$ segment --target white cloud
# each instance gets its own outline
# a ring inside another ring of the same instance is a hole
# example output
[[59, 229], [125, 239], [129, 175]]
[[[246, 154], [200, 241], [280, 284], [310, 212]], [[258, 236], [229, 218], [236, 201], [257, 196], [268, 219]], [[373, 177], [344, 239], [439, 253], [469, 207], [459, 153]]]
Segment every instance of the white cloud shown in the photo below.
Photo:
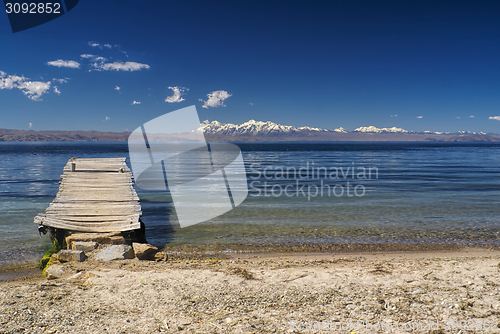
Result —
[[62, 79], [53, 78], [52, 81], [59, 82], [60, 84], [67, 83], [70, 78], [66, 78]]
[[29, 123], [29, 128], [32, 128], [32, 123]]
[[253, 106], [254, 104], [255, 103], [249, 102], [249, 105]]
[[392, 117], [397, 117], [399, 115], [396, 114], [394, 115], [389, 115]]
[[0, 76], [0, 89], [8, 89], [17, 88], [19, 83], [23, 83], [26, 79], [25, 77], [15, 76], [17, 75], [12, 75], [6, 76], [6, 72], [2, 72]]
[[107, 60], [107, 58], [91, 54], [83, 54], [79, 56], [81, 57], [79, 58], [86, 59], [90, 59], [91, 61], [98, 62], [103, 62]]
[[488, 118], [491, 120], [495, 120], [500, 121], [500, 116], [492, 116]]
[[471, 118], [472, 118], [476, 117], [473, 115], [468, 116]]
[[59, 67], [75, 68], [79, 68], [80, 66], [80, 64], [78, 62], [70, 60], [65, 60], [57, 59], [59, 60], [51, 61], [47, 62], [47, 65]]
[[172, 103], [176, 103], [184, 101], [185, 99], [181, 97], [182, 93], [188, 89], [181, 87], [173, 86], [175, 87], [168, 87], [169, 90], [170, 88], [173, 92], [173, 94], [165, 99], [165, 102]]
[[102, 121], [106, 121], [110, 120], [110, 117], [106, 116], [104, 120]]
[[424, 117], [422, 116], [417, 116], [416, 118], [420, 119]]
[[114, 63], [94, 64], [94, 66], [99, 69], [110, 71], [110, 70], [123, 71], [138, 71], [144, 69], [148, 69], [151, 67], [148, 65], [135, 62], [112, 62]]
[[40, 96], [43, 94], [50, 88], [51, 82], [27, 81], [25, 81], [20, 84], [16, 87], [19, 89], [29, 98], [36, 101], [40, 100]]
[[0, 70], [0, 89], [10, 89], [16, 88], [20, 90], [29, 98], [36, 101], [40, 101], [40, 96], [46, 92], [50, 88], [51, 82], [30, 81], [23, 76], [11, 75], [6, 75], [8, 74]]
[[54, 86], [54, 93], [55, 93], [59, 95], [62, 93], [58, 90], [57, 86]]
[[217, 90], [219, 91], [214, 91], [211, 93], [207, 94], [208, 98], [205, 102], [201, 99], [199, 100], [204, 102], [203, 107], [202, 105], [203, 108], [225, 106], [222, 102], [231, 96], [233, 96], [226, 91], [222, 90]]
[[88, 44], [89, 46], [98, 48], [102, 50], [104, 46], [104, 48], [112, 49], [113, 46], [110, 44], [105, 44], [101, 45], [100, 43], [92, 42], [88, 42]]
[[460, 117], [456, 117], [456, 119], [460, 119]]
[[88, 42], [88, 45], [92, 47], [96, 47], [102, 49], [102, 46], [98, 43], [92, 42]]
[[134, 100], [131, 104], [132, 105], [137, 105], [142, 103], [138, 101], [137, 101]]
[[91, 63], [92, 61], [92, 66], [97, 69], [100, 70], [102, 65], [106, 60], [107, 62], [107, 58], [92, 54], [83, 54], [79, 56], [83, 59], [88, 59]]
[[121, 89], [121, 87], [117, 86], [116, 85], [114, 89], [118, 91], [122, 90]]

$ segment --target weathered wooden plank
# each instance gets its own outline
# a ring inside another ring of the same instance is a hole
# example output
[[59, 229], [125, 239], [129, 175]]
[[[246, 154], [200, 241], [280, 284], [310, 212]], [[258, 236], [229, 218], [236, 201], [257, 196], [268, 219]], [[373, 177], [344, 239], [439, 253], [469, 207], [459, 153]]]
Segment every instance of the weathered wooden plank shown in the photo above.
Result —
[[60, 184], [67, 183], [74, 183], [78, 182], [85, 183], [90, 181], [105, 180], [107, 181], [105, 182], [121, 183], [128, 184], [133, 183], [130, 176], [128, 175], [123, 176], [119, 177], [113, 177], [113, 175], [107, 176], [95, 175], [97, 176], [86, 176], [66, 178], [62, 178], [62, 181], [60, 181]]
[[105, 190], [110, 189], [118, 189], [122, 190], [129, 191], [129, 192], [134, 189], [134, 188], [133, 184], [125, 184], [107, 185], [89, 184], [76, 183], [72, 184], [63, 184], [59, 186], [59, 190], [72, 190], [73, 188], [84, 189], [85, 189], [85, 191], [94, 189], [95, 190], [101, 189]]
[[[109, 222], [101, 224], [97, 223], [78, 223], [48, 218], [45, 218], [40, 221], [43, 225], [48, 226], [55, 228], [59, 228], [73, 231], [88, 232], [105, 232], [126, 231], [140, 229], [140, 222], [115, 222], [111, 223]], [[35, 221], [36, 224], [40, 222]]]
[[132, 174], [130, 173], [129, 173], [107, 172], [69, 172], [67, 175], [63, 174], [63, 180], [68, 179], [77, 178], [75, 179], [82, 178], [82, 179], [89, 178], [106, 178], [127, 179]]
[[133, 199], [125, 198], [122, 199], [118, 198], [112, 200], [106, 201], [101, 198], [78, 198], [78, 199], [66, 197], [62, 197], [60, 198], [56, 198], [52, 201], [55, 203], [65, 203], [67, 204], [81, 202], [82, 204], [93, 205], [101, 203], [105, 203], [107, 202], [111, 204], [120, 203], [125, 205], [128, 204], [132, 204], [137, 201]]
[[[140, 222], [130, 221], [124, 221], [102, 222], [78, 222], [59, 219], [45, 217], [42, 221], [44, 225], [51, 226], [52, 224], [62, 226], [64, 223], [68, 227], [73, 227], [77, 226], [81, 228], [104, 228], [118, 226], [124, 226], [130, 229], [135, 229], [140, 228]], [[112, 232], [119, 230], [109, 231]]]
[[132, 201], [138, 201], [139, 199], [138, 197], [131, 194], [121, 194], [117, 193], [115, 194], [107, 193], [109, 194], [101, 193], [74, 193], [68, 192], [66, 193], [61, 193], [55, 197], [59, 200], [72, 200], [76, 201], [83, 200], [98, 200], [106, 202], [121, 201], [127, 200]]
[[[63, 193], [76, 193], [74, 194], [81, 193], [96, 193], [100, 191], [107, 194], [107, 193], [112, 194], [112, 192], [108, 190], [111, 188], [104, 189], [102, 188], [84, 188], [87, 190], [83, 191], [79, 189], [81, 188], [77, 187], [63, 187], [60, 192]], [[126, 193], [128, 195], [134, 195], [131, 187], [128, 187]], [[118, 191], [114, 191], [114, 193], [121, 193]]]
[[[72, 164], [68, 165], [63, 168], [64, 171], [71, 171], [94, 170], [98, 170], [105, 171], [109, 169], [110, 169], [114, 170], [118, 172], [121, 170], [125, 171], [129, 169], [127, 165], [125, 164], [99, 164], [90, 162], [86, 162], [84, 163], [80, 163]], [[74, 170], [72, 169], [75, 168]]]
[[[111, 193], [111, 191], [117, 192], [121, 192], [130, 193], [133, 188], [134, 187], [128, 186], [104, 187], [94, 187], [82, 186], [78, 186], [78, 188], [80, 192], [98, 193]], [[63, 188], [58, 190], [61, 192], [65, 192], [68, 193], [77, 192], [74, 187], [61, 187]]]
[[[94, 188], [88, 188], [84, 191], [80, 190], [76, 188], [64, 188], [58, 192], [58, 196], [63, 196], [67, 194], [68, 195], [76, 197], [88, 195], [95, 196], [99, 195], [100, 196], [122, 196], [120, 197], [126, 196], [135, 198], [138, 196], [133, 193], [131, 188], [126, 189], [129, 191], [117, 191], [113, 189], [109, 190], [108, 189]], [[105, 200], [107, 198], [102, 198]]]
[[83, 215], [76, 216], [72, 215], [56, 214], [50, 214], [46, 213], [45, 217], [48, 218], [63, 220], [78, 222], [95, 222], [128, 221], [134, 221], [139, 219], [139, 215], [116, 215], [112, 216], [100, 215], [91, 216]]
[[62, 198], [56, 198], [52, 201], [55, 203], [74, 203], [81, 202], [82, 204], [93, 205], [99, 204], [100, 202], [104, 204], [106, 203], [113, 204], [117, 203], [120, 204], [120, 203], [125, 205], [128, 204], [133, 204], [138, 201], [137, 200], [125, 199], [116, 198], [112, 200], [104, 200], [101, 198], [93, 198], [95, 199], [90, 198], [84, 199], [80, 198], [76, 199], [72, 198], [60, 197]]
[[[76, 174], [81, 173], [94, 173], [98, 172], [109, 173], [130, 173], [130, 170], [125, 166], [86, 166], [84, 165], [79, 168], [76, 166], [72, 166], [68, 168], [64, 168], [63, 171], [64, 173], [68, 173], [72, 172]], [[74, 167], [77, 169], [73, 170], [73, 168]]]
[[94, 173], [98, 175], [89, 175], [86, 172], [84, 176], [83, 172], [82, 175], [79, 176], [63, 177], [61, 183], [70, 182], [86, 182], [90, 180], [107, 180], [107, 182], [114, 182], [121, 183], [119, 182], [128, 183], [133, 182], [131, 179], [131, 174], [129, 175], [126, 174], [122, 176], [117, 176], [118, 173], [114, 173], [110, 175], [103, 175], [100, 173]]
[[59, 221], [57, 222], [64, 222], [70, 224], [80, 224], [83, 226], [103, 226], [107, 224], [135, 224], [136, 220], [138, 223], [138, 219], [125, 219], [114, 221], [94, 221], [84, 222], [76, 221], [65, 219], [54, 217], [40, 216], [36, 216], [39, 217], [35, 219], [45, 222], [44, 223], [45, 226], [47, 222]]
[[46, 215], [77, 216], [116, 216], [120, 215], [121, 216], [139, 215], [143, 214], [141, 210], [97, 210], [81, 209], [61, 210], [57, 210], [47, 209], [45, 213]]
[[77, 171], [84, 170], [96, 170], [100, 169], [103, 171], [110, 169], [117, 170], [115, 171], [120, 171], [120, 169], [126, 170], [129, 169], [127, 165], [126, 164], [121, 162], [113, 163], [100, 163], [94, 162], [88, 161], [90, 162], [79, 162], [67, 164], [63, 169], [64, 171], [68, 171], [71, 170], [72, 172], [74, 167], [75, 169], [73, 170]]
[[73, 164], [80, 165], [104, 166], [113, 166], [126, 165], [125, 161], [113, 160], [108, 160], [104, 161], [98, 160], [83, 160], [79, 159], [77, 160], [68, 162], [64, 167], [69, 166]]
[[107, 203], [82, 203], [78, 202], [70, 203], [62, 203], [52, 202], [48, 208], [57, 210], [59, 209], [63, 210], [65, 209], [69, 210], [78, 209], [85, 209], [89, 208], [94, 210], [106, 209], [104, 208], [111, 209], [122, 210], [128, 208], [133, 208], [136, 210], [141, 210], [141, 206], [135, 202], [129, 203], [125, 202]]
[[142, 210], [138, 209], [128, 209], [124, 210], [114, 209], [109, 209], [95, 210], [90, 208], [86, 208], [82, 209], [81, 208], [75, 209], [63, 209], [55, 210], [49, 207], [44, 214], [51, 215], [57, 214], [64, 215], [88, 215], [86, 216], [95, 215], [125, 215], [123, 216], [132, 215], [141, 215]]
[[60, 185], [59, 190], [59, 191], [63, 192], [63, 191], [68, 193], [71, 192], [96, 192], [101, 191], [108, 192], [112, 190], [126, 192], [131, 194], [134, 189], [135, 188], [131, 185], [121, 185], [102, 187], [104, 186], [82, 186], [78, 184], [74, 184], [76, 185], [65, 185], [61, 187]]
[[46, 217], [41, 218], [35, 219], [35, 223], [56, 228], [60, 228], [70, 230], [78, 231], [99, 232], [105, 231], [108, 232], [122, 231], [129, 230], [140, 229], [140, 221], [119, 221], [97, 222], [78, 222], [58, 219], [54, 218]]
[[74, 195], [83, 194], [91, 194], [96, 195], [94, 194], [107, 195], [118, 195], [122, 194], [131, 196], [136, 197], [136, 196], [137, 195], [132, 192], [132, 188], [128, 188], [126, 192], [115, 191], [114, 192], [112, 188], [111, 191], [106, 189], [98, 188], [88, 188], [84, 191], [78, 189], [73, 187], [74, 188], [65, 188], [61, 189], [60, 194], [76, 194]]
[[[132, 193], [134, 189], [131, 185], [118, 185], [115, 187], [112, 185], [104, 186], [106, 187], [100, 186], [101, 187], [97, 186], [92, 187], [76, 184], [74, 185], [66, 185], [62, 187], [61, 191], [70, 192], [88, 192], [93, 191], [91, 192], [99, 191], [99, 188], [100, 190], [109, 192], [119, 187], [119, 188], [127, 190], [128, 193]], [[80, 190], [85, 188], [85, 191]], [[117, 192], [116, 190], [113, 192]]]
[[73, 158], [69, 159], [69, 162], [74, 161], [113, 161], [117, 160], [122, 161], [126, 161], [126, 158], [124, 157], [109, 157], [107, 158]]
[[81, 191], [67, 190], [60, 191], [58, 197], [70, 196], [76, 199], [86, 197], [99, 197], [105, 200], [109, 199], [113, 200], [113, 198], [124, 198], [128, 197], [129, 198], [138, 199], [138, 196], [133, 194], [130, 192], [121, 192], [113, 190], [109, 191], [102, 189], [92, 189], [92, 188], [85, 192]]
[[121, 208], [114, 207], [110, 208], [100, 206], [90, 205], [85, 206], [74, 207], [49, 207], [46, 209], [46, 213], [51, 212], [73, 212], [78, 214], [82, 214], [86, 212], [91, 213], [98, 212], [102, 212], [107, 214], [111, 212], [142, 212], [141, 208], [138, 208], [130, 206], [125, 206]]
[[[88, 178], [78, 178], [60, 181], [59, 185], [67, 186], [71, 187], [72, 186], [87, 186], [92, 187], [99, 186], [108, 187], [113, 185], [130, 186], [135, 183], [129, 179], [127, 180], [108, 178], [102, 178], [96, 177], [94, 178], [90, 177]], [[106, 182], [107, 183], [100, 183], [99, 180]]]
[[93, 196], [90, 194], [83, 194], [80, 196], [74, 196], [58, 195], [53, 201], [62, 202], [88, 201], [92, 201], [111, 202], [109, 203], [116, 202], [130, 202], [137, 201], [140, 199], [137, 197], [125, 196], [121, 197], [117, 196], [113, 197], [107, 196], [101, 196], [97, 195]]
[[[58, 203], [75, 203], [75, 200], [74, 200], [67, 198], [58, 198], [54, 200], [54, 201]], [[97, 198], [98, 199], [85, 199], [79, 200], [77, 201], [92, 203], [98, 202], [102, 202], [102, 200]], [[128, 199], [127, 199], [119, 200], [121, 199], [117, 199], [111, 202], [110, 200], [111, 203], [121, 202], [119, 203], [128, 203], [132, 202]]]
[[77, 188], [79, 189], [80, 187], [87, 188], [101, 188], [106, 189], [118, 187], [125, 188], [133, 189], [134, 187], [134, 183], [130, 182], [122, 182], [122, 181], [110, 183], [102, 184], [104, 183], [88, 183], [91, 182], [95, 182], [99, 180], [90, 180], [85, 182], [81, 181], [73, 181], [63, 182], [58, 186], [61, 188], [66, 189]]
[[64, 167], [64, 168], [71, 167], [76, 164], [76, 170], [80, 166], [90, 167], [93, 168], [101, 166], [108, 166], [119, 167], [123, 166], [128, 167], [125, 162], [115, 161], [97, 162], [99, 161], [79, 161], [75, 162], [67, 163]]
[[121, 163], [125, 163], [126, 158], [78, 158], [74, 160], [70, 159], [67, 163], [67, 165], [73, 163], [89, 163], [102, 164]]

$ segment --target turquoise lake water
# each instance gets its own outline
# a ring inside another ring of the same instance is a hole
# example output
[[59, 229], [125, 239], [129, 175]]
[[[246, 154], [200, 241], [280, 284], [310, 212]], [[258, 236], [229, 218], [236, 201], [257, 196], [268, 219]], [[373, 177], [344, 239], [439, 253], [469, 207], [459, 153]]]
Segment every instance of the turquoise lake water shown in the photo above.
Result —
[[[484, 246], [500, 244], [500, 145], [489, 143], [253, 143], [237, 143], [242, 150], [247, 172], [249, 195], [241, 205], [223, 215], [201, 224], [181, 229], [178, 225], [174, 207], [168, 193], [137, 190], [141, 200], [148, 241], [156, 246], [211, 245], [254, 247], [283, 245], [287, 246], [325, 244], [337, 245], [354, 244], [446, 244]], [[128, 148], [125, 142], [38, 143], [0, 143], [0, 263], [34, 260], [49, 246], [48, 237], [39, 238], [33, 217], [44, 210], [56, 195], [63, 167], [69, 158], [128, 157]]]

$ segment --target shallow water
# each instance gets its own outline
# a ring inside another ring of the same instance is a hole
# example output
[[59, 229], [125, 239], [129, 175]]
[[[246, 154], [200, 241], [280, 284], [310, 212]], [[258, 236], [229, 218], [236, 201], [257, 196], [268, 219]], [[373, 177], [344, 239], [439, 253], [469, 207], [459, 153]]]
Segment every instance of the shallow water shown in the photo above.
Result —
[[[500, 209], [497, 204], [500, 199], [500, 145], [488, 143], [237, 143], [243, 152], [247, 173], [250, 194], [241, 205], [223, 215], [201, 224], [181, 229], [178, 225], [174, 207], [168, 193], [138, 190], [143, 210], [143, 217], [149, 242], [157, 246], [210, 245], [248, 247], [282, 245], [353, 244], [422, 244], [497, 245], [500, 231]], [[32, 259], [48, 247], [48, 237], [39, 238], [33, 217], [44, 210], [56, 195], [63, 167], [70, 157], [128, 157], [127, 144], [121, 142], [59, 143], [0, 143], [0, 206], [2, 213], [0, 220], [0, 263]]]

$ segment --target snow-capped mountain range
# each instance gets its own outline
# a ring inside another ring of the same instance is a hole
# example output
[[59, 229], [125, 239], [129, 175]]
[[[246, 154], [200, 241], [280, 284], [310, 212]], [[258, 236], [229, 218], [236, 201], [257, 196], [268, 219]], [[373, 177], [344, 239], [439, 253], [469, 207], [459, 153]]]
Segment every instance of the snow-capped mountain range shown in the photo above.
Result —
[[[261, 121], [250, 120], [244, 123], [238, 125], [229, 123], [221, 123], [217, 121], [210, 122], [207, 120], [201, 123], [197, 131], [212, 135], [237, 136], [274, 136], [290, 134], [303, 134], [326, 133], [348, 133], [348, 131], [342, 127], [337, 128], [333, 130], [310, 127], [306, 126], [296, 127], [278, 124], [270, 121], [265, 122]], [[357, 127], [353, 132], [358, 133], [392, 133], [407, 134], [411, 133], [432, 134], [455, 134], [459, 135], [472, 134], [486, 134], [482, 132], [458, 131], [457, 133], [445, 132], [434, 132], [430, 131], [418, 132], [410, 131], [400, 128], [395, 127], [387, 128], [378, 128], [374, 126]]]
[[408, 133], [411, 132], [404, 129], [395, 127], [387, 128], [378, 128], [374, 126], [369, 126], [367, 127], [360, 127], [355, 129], [354, 132], [376, 133]]
[[[222, 123], [215, 121], [210, 122], [207, 120], [200, 124], [198, 131], [203, 132], [206, 134], [221, 135], [233, 136], [244, 135], [250, 135], [254, 136], [259, 135], [266, 135], [270, 136], [284, 134], [298, 134], [310, 132], [316, 133], [327, 132], [331, 132], [331, 130], [309, 127], [305, 126], [301, 127], [296, 127], [278, 124], [267, 120], [267, 122], [251, 120], [241, 124], [237, 125], [229, 123]], [[344, 128], [339, 128], [332, 131], [336, 132], [347, 132]]]

